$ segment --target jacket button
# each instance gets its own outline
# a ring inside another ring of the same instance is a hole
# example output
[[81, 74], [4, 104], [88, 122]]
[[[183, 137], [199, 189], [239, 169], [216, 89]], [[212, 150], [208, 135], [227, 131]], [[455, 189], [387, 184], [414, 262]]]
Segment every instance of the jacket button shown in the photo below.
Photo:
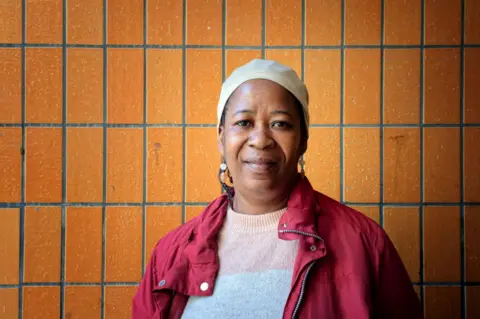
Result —
[[311, 245], [310, 247], [310, 251], [312, 251], [312, 252], [316, 250], [317, 247], [315, 245]]
[[165, 280], [161, 280], [159, 283], [160, 288], [161, 287], [165, 285], [166, 281]]
[[208, 290], [209, 286], [210, 285], [206, 282], [204, 282], [200, 285], [200, 289], [203, 291], [204, 291]]

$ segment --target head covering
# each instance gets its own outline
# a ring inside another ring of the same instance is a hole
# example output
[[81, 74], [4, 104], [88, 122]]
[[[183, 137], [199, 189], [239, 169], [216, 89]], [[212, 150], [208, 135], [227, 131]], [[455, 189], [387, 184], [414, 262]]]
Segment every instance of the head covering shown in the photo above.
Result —
[[259, 59], [255, 59], [237, 69], [223, 82], [217, 109], [217, 129], [218, 129], [227, 100], [240, 85], [249, 80], [256, 79], [266, 79], [274, 82], [280, 85], [292, 93], [302, 106], [303, 112], [303, 117], [308, 134], [309, 121], [308, 100], [308, 92], [306, 86], [300, 79], [294, 70], [275, 61]]

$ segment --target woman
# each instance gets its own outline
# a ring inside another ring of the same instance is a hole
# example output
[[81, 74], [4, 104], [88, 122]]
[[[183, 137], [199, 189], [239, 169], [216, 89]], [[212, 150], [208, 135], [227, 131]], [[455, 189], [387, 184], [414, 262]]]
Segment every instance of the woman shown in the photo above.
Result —
[[383, 230], [375, 223], [358, 212], [314, 190], [303, 172], [302, 156], [307, 148], [309, 120], [307, 89], [293, 70], [273, 61], [254, 60], [233, 72], [223, 85], [218, 106], [218, 146], [223, 159], [218, 177], [226, 192], [210, 204], [201, 215], [165, 236], [157, 245], [133, 303], [133, 318], [372, 318], [422, 318], [422, 311], [408, 275], [393, 245]]

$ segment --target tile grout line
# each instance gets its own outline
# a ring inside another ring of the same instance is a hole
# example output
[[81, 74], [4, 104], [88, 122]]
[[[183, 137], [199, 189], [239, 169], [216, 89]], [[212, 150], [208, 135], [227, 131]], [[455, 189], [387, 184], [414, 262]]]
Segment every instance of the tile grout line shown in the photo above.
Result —
[[341, 0], [341, 45], [342, 49], [340, 51], [340, 126], [339, 124], [340, 132], [340, 174], [339, 181], [340, 195], [339, 202], [344, 203], [344, 160], [345, 153], [344, 148], [344, 86], [345, 52], [344, 46], [345, 44], [345, 36], [346, 20], [345, 16], [346, 12], [346, 0]]
[[264, 59], [265, 59], [266, 38], [266, 0], [262, 0], [262, 9], [261, 33], [261, 47], [260, 45], [261, 53], [261, 58]]
[[182, 164], [182, 201], [181, 205], [182, 213], [182, 224], [186, 223], [186, 172], [187, 170], [186, 165], [187, 163], [186, 158], [187, 146], [186, 127], [187, 123], [186, 118], [186, 74], [187, 54], [185, 46], [187, 42], [187, 0], [183, 0], [183, 7], [182, 11], [183, 19], [182, 24], [183, 28], [182, 39], [182, 101]]
[[[467, 293], [465, 284], [466, 280], [466, 261], [465, 238], [465, 207], [464, 202], [465, 198], [464, 196], [465, 180], [464, 176], [465, 170], [464, 171], [465, 148], [464, 146], [465, 128], [461, 127], [460, 130], [460, 193], [460, 254], [461, 284], [462, 284], [461, 291], [461, 317], [465, 319], [467, 315]], [[466, 0], [461, 0], [461, 36], [460, 59], [460, 124], [464, 124], [465, 120], [464, 116], [465, 104], [464, 94], [465, 56], [464, 44], [465, 44], [465, 10]]]
[[384, 228], [384, 156], [384, 130], [385, 130], [383, 126], [384, 122], [384, 83], [385, 55], [385, 51], [383, 47], [385, 39], [385, 0], [381, 0], [381, 7], [380, 28], [381, 26], [380, 43], [381, 46], [380, 51], [380, 93], [380, 126], [379, 130], [380, 136], [380, 143], [379, 147], [380, 151], [380, 163], [379, 171], [380, 169], [379, 183], [380, 181], [379, 198], [380, 205], [379, 210], [379, 223], [382, 228]]
[[142, 245], [141, 262], [141, 278], [142, 278], [145, 270], [146, 252], [146, 229], [147, 213], [145, 204], [147, 201], [147, 158], [148, 154], [147, 145], [148, 136], [147, 131], [147, 118], [148, 114], [147, 107], [148, 109], [147, 100], [147, 77], [148, 67], [147, 69], [148, 58], [146, 45], [147, 43], [147, 25], [148, 21], [147, 8], [148, 0], [143, 0], [143, 42], [144, 46], [143, 51], [143, 126], [143, 164], [142, 181], [143, 185], [142, 196], [142, 236], [141, 241]]

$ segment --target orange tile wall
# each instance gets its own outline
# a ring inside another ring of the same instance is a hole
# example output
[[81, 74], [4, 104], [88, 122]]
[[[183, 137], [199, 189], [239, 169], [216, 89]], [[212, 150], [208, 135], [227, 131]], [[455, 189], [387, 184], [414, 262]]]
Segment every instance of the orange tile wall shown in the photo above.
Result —
[[294, 68], [307, 83], [311, 97], [311, 135], [306, 161], [306, 174], [317, 189], [363, 212], [386, 228], [401, 255], [424, 306], [426, 318], [480, 318], [480, 147], [480, 2], [475, 0], [342, 0], [208, 0], [4, 0], [0, 9], [0, 318], [130, 318], [131, 299], [156, 241], [170, 230], [198, 215], [204, 206], [221, 192], [215, 175], [220, 161], [215, 136], [215, 106], [222, 80], [238, 66], [256, 57], [275, 59]]

